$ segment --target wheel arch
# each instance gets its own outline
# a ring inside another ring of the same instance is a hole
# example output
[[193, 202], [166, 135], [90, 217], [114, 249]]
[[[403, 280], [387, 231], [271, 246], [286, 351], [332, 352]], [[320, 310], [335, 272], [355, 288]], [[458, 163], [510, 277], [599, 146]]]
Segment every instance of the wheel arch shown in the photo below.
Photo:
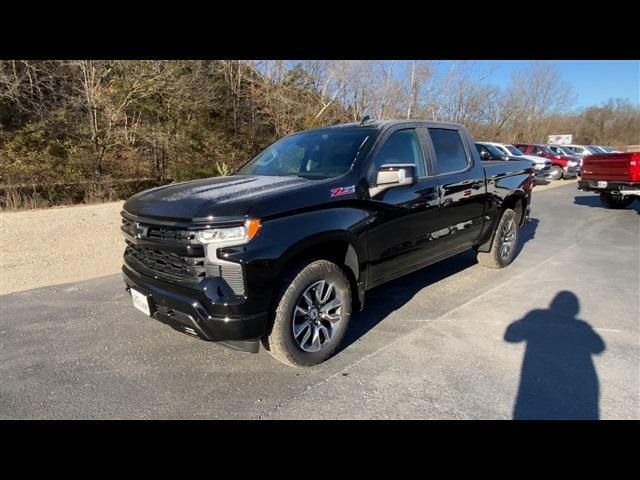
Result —
[[495, 235], [496, 229], [505, 209], [513, 209], [516, 213], [517, 222], [519, 227], [523, 226], [526, 219], [526, 214], [529, 202], [527, 194], [522, 190], [518, 189], [507, 195], [502, 201], [492, 222], [490, 234], [481, 244], [477, 246], [477, 251], [482, 252], [488, 252], [491, 248]]
[[363, 273], [363, 264], [366, 254], [364, 244], [351, 231], [333, 231], [317, 234], [299, 241], [288, 248], [279, 261], [279, 274], [276, 281], [277, 285], [271, 300], [272, 308], [277, 302], [282, 290], [283, 283], [289, 280], [292, 271], [296, 271], [312, 261], [323, 259], [331, 261], [343, 269], [350, 282], [354, 310], [362, 308], [364, 303]]
[[516, 212], [516, 217], [518, 225], [521, 226], [524, 224], [525, 218], [525, 214], [527, 209], [528, 203], [527, 195], [521, 190], [516, 190], [506, 196], [501, 205], [500, 214], [506, 209], [511, 208]]

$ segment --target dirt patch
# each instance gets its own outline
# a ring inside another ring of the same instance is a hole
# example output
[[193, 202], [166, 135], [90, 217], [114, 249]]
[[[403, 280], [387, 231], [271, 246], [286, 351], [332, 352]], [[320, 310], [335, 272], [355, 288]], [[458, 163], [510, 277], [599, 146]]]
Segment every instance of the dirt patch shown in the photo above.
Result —
[[84, 280], [117, 273], [121, 270], [124, 240], [120, 232], [120, 213], [123, 201], [94, 205], [54, 208], [17, 212], [1, 212], [0, 229], [0, 294], [4, 294], [57, 284]]

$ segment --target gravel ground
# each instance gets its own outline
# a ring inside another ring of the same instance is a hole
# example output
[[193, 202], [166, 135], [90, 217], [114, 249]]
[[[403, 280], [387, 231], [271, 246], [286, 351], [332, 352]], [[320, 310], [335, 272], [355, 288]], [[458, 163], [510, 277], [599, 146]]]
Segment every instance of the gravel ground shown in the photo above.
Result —
[[123, 246], [123, 237], [119, 234], [120, 212], [123, 201], [104, 204], [55, 208], [15, 212], [1, 212], [0, 279], [0, 294], [22, 291], [40, 287], [89, 279], [116, 273], [120, 271]]
[[[16, 212], [1, 212], [0, 279], [0, 295], [42, 287], [91, 279], [120, 272], [123, 247], [123, 238], [120, 233], [120, 212], [123, 201], [97, 205], [88, 205]], [[576, 180], [551, 182], [547, 185], [536, 185], [534, 193], [577, 182]]]

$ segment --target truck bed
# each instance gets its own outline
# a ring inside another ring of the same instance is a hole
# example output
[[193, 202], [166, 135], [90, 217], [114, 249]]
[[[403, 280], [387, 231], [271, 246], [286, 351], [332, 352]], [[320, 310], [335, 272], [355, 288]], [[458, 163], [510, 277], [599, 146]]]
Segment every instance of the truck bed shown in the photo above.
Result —
[[484, 168], [485, 174], [487, 179], [508, 176], [521, 173], [528, 170], [534, 170], [531, 162], [527, 160], [510, 160], [508, 161], [482, 161], [482, 167]]

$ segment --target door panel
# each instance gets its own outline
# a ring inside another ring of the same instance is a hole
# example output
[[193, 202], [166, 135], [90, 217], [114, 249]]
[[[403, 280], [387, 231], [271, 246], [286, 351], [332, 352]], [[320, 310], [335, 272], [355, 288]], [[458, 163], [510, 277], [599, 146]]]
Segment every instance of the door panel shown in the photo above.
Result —
[[372, 259], [369, 266], [369, 283], [374, 284], [398, 275], [443, 253], [439, 248], [440, 240], [435, 232], [439, 229], [439, 211], [438, 182], [432, 178], [423, 178], [412, 186], [393, 188], [382, 192], [372, 203], [374, 212], [370, 219], [367, 237], [369, 256]]
[[472, 246], [479, 236], [483, 225], [484, 208], [487, 197], [486, 192], [484, 171], [479, 160], [479, 156], [470, 150], [471, 140], [456, 128], [429, 128], [428, 131], [434, 169], [438, 174], [437, 178], [441, 205], [439, 219], [439, 232], [442, 242], [441, 250], [452, 251], [468, 246]]
[[408, 163], [416, 165], [416, 180], [414, 184], [387, 189], [369, 200], [370, 217], [368, 221], [367, 241], [370, 261], [369, 268], [369, 284], [373, 285], [391, 277], [397, 276], [438, 255], [437, 240], [430, 234], [438, 230], [439, 191], [437, 181], [428, 175], [425, 158], [427, 152], [421, 136], [414, 128], [405, 128], [388, 133], [381, 146], [373, 155], [372, 169], [388, 163]]
[[484, 171], [473, 168], [472, 175], [468, 173], [441, 177], [439, 186], [441, 199], [440, 224], [441, 233], [443, 237], [444, 247], [448, 250], [455, 250], [474, 243], [479, 236], [483, 225], [483, 217], [486, 198]]

